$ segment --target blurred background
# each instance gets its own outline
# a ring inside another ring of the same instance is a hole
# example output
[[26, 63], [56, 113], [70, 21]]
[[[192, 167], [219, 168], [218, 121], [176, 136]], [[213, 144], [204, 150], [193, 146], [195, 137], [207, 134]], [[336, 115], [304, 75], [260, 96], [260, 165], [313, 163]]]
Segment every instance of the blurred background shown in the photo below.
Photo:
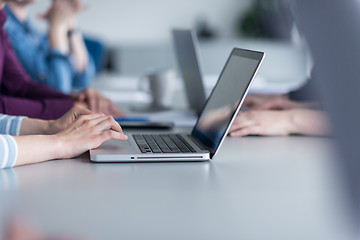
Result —
[[[127, 1], [121, 0], [117, 1], [105, 0], [102, 1], [90, 0], [83, 1], [89, 5], [89, 10], [83, 13], [79, 19], [82, 30], [90, 34], [100, 35], [107, 41], [124, 44], [134, 43], [145, 44], [150, 42], [156, 43], [168, 40], [169, 36], [168, 29], [175, 27], [183, 27], [187, 28], [194, 27], [198, 21], [204, 20], [208, 23], [210, 27], [216, 29], [216, 33], [222, 38], [229, 38], [237, 36], [236, 29], [237, 21], [251, 5], [254, 1], [248, 0], [239, 1], [237, 0], [175, 0], [171, 1], [161, 0], [155, 0], [149, 1], [141, 0]], [[42, 11], [48, 6], [50, 1], [40, 1], [32, 8], [35, 14]]]
[[[195, 0], [175, 0], [171, 1], [161, 0], [146, 1], [142, 0], [127, 1], [93, 0], [86, 0], [90, 8], [79, 16], [79, 27], [85, 35], [102, 42], [107, 49], [105, 59], [100, 63], [101, 70], [126, 76], [139, 76], [149, 69], [160, 68], [176, 68], [170, 32], [172, 28], [187, 28], [196, 29], [199, 37], [201, 62], [205, 75], [210, 76], [216, 79], [233, 47], [246, 48], [265, 51], [267, 55], [256, 82], [260, 89], [264, 88], [282, 92], [295, 88], [302, 84], [306, 77], [309, 67], [306, 60], [308, 57], [304, 46], [291, 20], [289, 2], [285, 0]], [[32, 6], [31, 13], [37, 24], [45, 29], [44, 22], [36, 17], [39, 13], [44, 12], [50, 1], [40, 1]], [[268, 87], [268, 82], [276, 86]]]

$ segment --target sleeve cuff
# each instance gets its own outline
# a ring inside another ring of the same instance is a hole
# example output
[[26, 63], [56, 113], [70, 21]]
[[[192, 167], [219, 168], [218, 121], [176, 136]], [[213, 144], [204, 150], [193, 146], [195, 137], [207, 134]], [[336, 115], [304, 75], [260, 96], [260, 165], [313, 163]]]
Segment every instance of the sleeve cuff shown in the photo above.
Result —
[[3, 115], [1, 116], [0, 117], [0, 134], [6, 134], [10, 135], [17, 136], [20, 134], [20, 130], [23, 119], [27, 118], [25, 117], [19, 117]]
[[18, 155], [18, 146], [13, 136], [7, 135], [0, 135], [0, 149], [2, 149], [2, 151], [0, 151], [0, 169], [6, 168], [10, 168], [14, 166], [16, 162]]
[[48, 52], [48, 57], [55, 57], [64, 58], [68, 60], [69, 62], [71, 58], [71, 55], [70, 54], [66, 54], [62, 53], [59, 49], [55, 48], [51, 48]]
[[20, 134], [20, 131], [22, 123], [24, 119], [28, 118], [29, 117], [25, 117], [21, 116], [23, 117], [18, 117], [16, 129], [15, 134], [11, 134], [10, 132], [10, 135], [17, 136], [21, 135]]

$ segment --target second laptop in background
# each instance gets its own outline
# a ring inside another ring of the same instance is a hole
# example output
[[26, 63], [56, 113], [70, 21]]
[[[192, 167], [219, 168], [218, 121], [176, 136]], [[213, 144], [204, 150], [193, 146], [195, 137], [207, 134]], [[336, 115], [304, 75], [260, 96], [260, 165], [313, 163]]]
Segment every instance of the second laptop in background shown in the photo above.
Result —
[[180, 74], [183, 80], [184, 85], [187, 99], [190, 108], [195, 110], [197, 115], [199, 115], [206, 101], [206, 94], [204, 85], [200, 59], [199, 54], [198, 46], [198, 42], [195, 31], [189, 30], [184, 30], [174, 29], [172, 32], [173, 39], [175, 52]]
[[[199, 58], [198, 42], [195, 31], [184, 29], [172, 29], [173, 43], [175, 52], [176, 60], [178, 64], [179, 72], [185, 88], [186, 98], [190, 109], [194, 110], [197, 116], [199, 115], [206, 101], [206, 93], [204, 85], [200, 57]], [[176, 119], [171, 119], [171, 113], [167, 114], [165, 113], [170, 111], [164, 111], [164, 114], [160, 113], [150, 114], [140, 114], [141, 118], [146, 117], [147, 120], [139, 121], [131, 121], [132, 118], [118, 119], [120, 124], [125, 128], [138, 128], [161, 129], [167, 129], [171, 128], [175, 125], [183, 125], [185, 121], [187, 126], [193, 126], [196, 120], [195, 116], [189, 116], [189, 121], [181, 120], [182, 124], [179, 124], [179, 118], [178, 114], [174, 114]], [[185, 115], [189, 115], [188, 111]], [[165, 115], [162, 119], [161, 115]], [[192, 123], [190, 125], [186, 122]]]

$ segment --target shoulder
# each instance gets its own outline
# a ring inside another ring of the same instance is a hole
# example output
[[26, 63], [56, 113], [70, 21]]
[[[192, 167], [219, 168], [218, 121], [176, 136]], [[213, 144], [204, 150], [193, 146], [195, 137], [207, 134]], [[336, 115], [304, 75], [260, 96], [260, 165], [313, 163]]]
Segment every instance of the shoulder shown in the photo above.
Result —
[[28, 20], [23, 24], [19, 23], [17, 20], [12, 18], [8, 18], [8, 19], [4, 25], [4, 28], [8, 34], [11, 39], [15, 38], [23, 41], [27, 39], [31, 39], [33, 41], [41, 41], [44, 36], [46, 35], [41, 32]]
[[22, 37], [22, 38], [27, 35], [26, 34], [23, 28], [11, 18], [8, 18], [4, 25], [4, 28], [8, 34], [10, 38], [15, 37]]

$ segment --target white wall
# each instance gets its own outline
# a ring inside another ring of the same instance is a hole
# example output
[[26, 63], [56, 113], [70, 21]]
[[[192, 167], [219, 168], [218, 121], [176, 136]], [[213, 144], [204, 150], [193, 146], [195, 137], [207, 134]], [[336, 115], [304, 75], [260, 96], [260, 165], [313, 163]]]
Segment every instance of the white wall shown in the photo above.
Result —
[[[79, 16], [80, 26], [85, 32], [99, 36], [116, 49], [115, 60], [115, 70], [122, 74], [137, 76], [143, 74], [147, 69], [154, 68], [176, 67], [170, 36], [170, 29], [174, 27], [182, 27], [189, 28], [194, 26], [198, 16], [205, 16], [221, 37], [214, 41], [200, 41], [200, 51], [204, 73], [210, 75], [219, 74], [230, 52], [233, 47], [241, 47], [266, 51], [267, 56], [259, 74], [266, 79], [279, 82], [291, 80], [296, 81], [305, 78], [305, 59], [303, 49], [294, 47], [290, 44], [284, 43], [255, 41], [248, 39], [234, 38], [235, 32], [235, 24], [239, 17], [249, 6], [253, 0], [126, 0], [82, 0], [90, 5], [90, 9]], [[31, 12], [33, 16], [45, 10], [51, 1], [47, 0], [41, 0], [32, 6]]]
[[[84, 2], [90, 5], [90, 9], [80, 15], [79, 20], [81, 27], [85, 32], [100, 36], [109, 41], [119, 43], [138, 43], [161, 42], [169, 38], [169, 30], [173, 27], [194, 27], [197, 17], [204, 16], [217, 31], [221, 36], [226, 37], [234, 36], [235, 23], [240, 14], [248, 7], [252, 0], [125, 0], [84, 0]], [[33, 16], [45, 10], [50, 1], [42, 0], [32, 6], [31, 13]]]

